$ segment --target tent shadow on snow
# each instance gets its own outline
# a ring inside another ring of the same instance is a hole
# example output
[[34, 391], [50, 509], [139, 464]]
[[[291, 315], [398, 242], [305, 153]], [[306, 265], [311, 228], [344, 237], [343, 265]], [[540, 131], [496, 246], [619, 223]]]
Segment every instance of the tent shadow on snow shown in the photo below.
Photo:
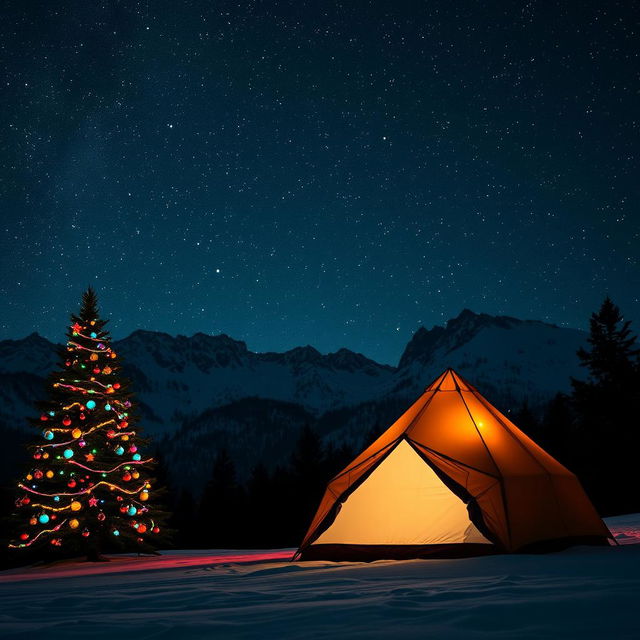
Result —
[[551, 551], [578, 544], [606, 545], [614, 538], [586, 495], [577, 477], [542, 449], [493, 406], [471, 385], [450, 368], [435, 380], [406, 412], [329, 483], [316, 514], [293, 560], [365, 560], [428, 557], [460, 557], [500, 553]]

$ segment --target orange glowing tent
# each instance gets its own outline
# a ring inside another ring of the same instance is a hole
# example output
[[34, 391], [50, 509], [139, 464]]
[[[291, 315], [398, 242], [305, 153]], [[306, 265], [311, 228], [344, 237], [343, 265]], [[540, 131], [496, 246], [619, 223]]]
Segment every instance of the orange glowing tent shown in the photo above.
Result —
[[595, 510], [576, 477], [522, 432], [452, 369], [448, 369], [436, 379], [404, 414], [330, 482], [313, 521], [294, 559], [362, 560], [421, 557], [455, 557], [490, 553], [549, 550], [576, 544], [607, 544], [612, 535]]

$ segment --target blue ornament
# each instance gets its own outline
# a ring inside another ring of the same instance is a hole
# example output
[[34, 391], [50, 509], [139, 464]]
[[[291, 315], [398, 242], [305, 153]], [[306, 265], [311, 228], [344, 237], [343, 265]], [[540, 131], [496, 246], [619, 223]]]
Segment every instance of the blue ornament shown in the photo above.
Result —
[[54, 502], [58, 502], [60, 501], [60, 497], [59, 496], [55, 496], [54, 498]]
[[120, 534], [119, 530], [115, 529], [112, 532], [114, 536], [119, 536]]
[[46, 513], [42, 513], [39, 517], [38, 519], [41, 524], [45, 524], [49, 522], [50, 518], [49, 517]]
[[136, 461], [140, 461], [141, 459], [141, 455], [139, 453], [135, 453], [132, 457], [133, 460]]
[[124, 452], [124, 448], [120, 446], [119, 446], [115, 449], [115, 453], [118, 455], [122, 455]]
[[137, 512], [137, 510], [135, 506], [130, 506], [127, 511], [127, 514], [131, 516], [134, 516]]
[[111, 405], [107, 403], [104, 407], [104, 408], [106, 411], [110, 411], [111, 409]]
[[89, 400], [86, 404], [86, 408], [89, 409], [94, 409], [96, 405], [95, 401], [91, 400]]
[[97, 336], [98, 335], [94, 332], [91, 332], [90, 335], [91, 338], [96, 338]]
[[55, 412], [53, 411], [49, 411], [49, 415], [52, 416], [56, 415], [55, 414]]
[[51, 440], [54, 438], [54, 434], [52, 431], [48, 430], [46, 431], [44, 431], [43, 436], [46, 440]]
[[63, 455], [65, 459], [69, 459], [73, 457], [74, 453], [73, 450], [68, 448], [64, 450]]

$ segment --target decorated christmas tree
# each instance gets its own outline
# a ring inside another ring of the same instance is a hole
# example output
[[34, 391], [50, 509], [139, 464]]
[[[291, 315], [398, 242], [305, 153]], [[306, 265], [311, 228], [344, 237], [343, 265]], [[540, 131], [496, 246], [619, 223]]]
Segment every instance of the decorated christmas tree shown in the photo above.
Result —
[[128, 383], [120, 374], [121, 364], [105, 328], [106, 321], [99, 319], [96, 294], [90, 287], [84, 294], [80, 313], [72, 316], [60, 369], [49, 377], [50, 397], [40, 404], [40, 417], [34, 421], [40, 430], [40, 441], [31, 447], [32, 463], [18, 486], [17, 511], [13, 518], [18, 530], [16, 538], [9, 546], [16, 549], [53, 549], [68, 555], [86, 552], [89, 559], [99, 559], [101, 551], [153, 551], [158, 540], [165, 514], [154, 505], [153, 458], [144, 454], [136, 426], [135, 411]]

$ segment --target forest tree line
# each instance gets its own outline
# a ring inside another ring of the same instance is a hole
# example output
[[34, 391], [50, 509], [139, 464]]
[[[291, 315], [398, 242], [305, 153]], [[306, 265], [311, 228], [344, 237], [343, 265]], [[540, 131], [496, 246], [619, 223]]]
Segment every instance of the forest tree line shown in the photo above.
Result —
[[[591, 318], [588, 345], [577, 354], [585, 370], [585, 380], [572, 380], [572, 394], [556, 394], [542, 411], [534, 411], [525, 403], [510, 415], [514, 423], [578, 476], [601, 515], [606, 516], [640, 511], [636, 472], [640, 447], [640, 353], [629, 322], [625, 322], [617, 306], [608, 298]], [[219, 451], [213, 462], [210, 476], [198, 502], [188, 490], [169, 494], [176, 547], [231, 548], [256, 547], [264, 548], [295, 547], [301, 542], [329, 481], [359, 453], [346, 446], [338, 448], [323, 443], [317, 432], [308, 426], [302, 430], [288, 463], [270, 472], [261, 464], [255, 466], [247, 483], [238, 482], [234, 462], [225, 449]], [[375, 428], [367, 438], [371, 442], [380, 433]]]

